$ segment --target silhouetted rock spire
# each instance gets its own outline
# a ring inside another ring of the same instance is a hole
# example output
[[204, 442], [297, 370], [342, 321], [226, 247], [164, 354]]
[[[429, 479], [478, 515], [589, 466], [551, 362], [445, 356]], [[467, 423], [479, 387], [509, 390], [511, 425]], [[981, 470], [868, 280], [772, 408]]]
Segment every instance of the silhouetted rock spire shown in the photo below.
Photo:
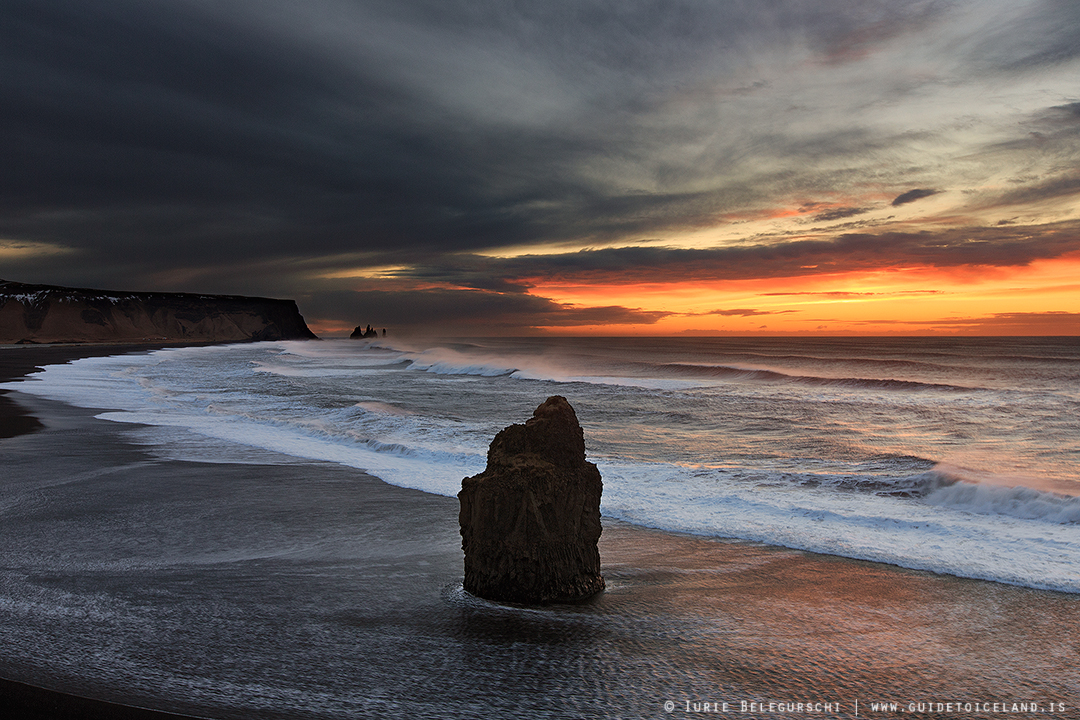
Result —
[[600, 506], [602, 479], [595, 465], [585, 460], [584, 436], [573, 409], [564, 397], [552, 396], [539, 406], [525, 425], [513, 424], [498, 433], [489, 447], [486, 471], [462, 481], [459, 519], [465, 557], [465, 590], [491, 600], [533, 603], [568, 601], [588, 597], [604, 589], [597, 543], [601, 533]]
[[[365, 327], [357, 326], [350, 335], [350, 339], [364, 339], [378, 337], [378, 333], [370, 324]], [[385, 328], [382, 333], [385, 337]]]

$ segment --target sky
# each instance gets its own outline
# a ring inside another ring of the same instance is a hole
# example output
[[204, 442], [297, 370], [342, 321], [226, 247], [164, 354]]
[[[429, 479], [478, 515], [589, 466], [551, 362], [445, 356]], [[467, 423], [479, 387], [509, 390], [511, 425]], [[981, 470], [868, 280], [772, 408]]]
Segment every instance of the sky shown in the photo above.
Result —
[[315, 332], [329, 337], [364, 325], [451, 336], [544, 334], [657, 335], [1080, 335], [1080, 2], [1073, 0], [362, 0], [3, 0], [0, 14], [0, 279], [81, 287], [293, 297]]

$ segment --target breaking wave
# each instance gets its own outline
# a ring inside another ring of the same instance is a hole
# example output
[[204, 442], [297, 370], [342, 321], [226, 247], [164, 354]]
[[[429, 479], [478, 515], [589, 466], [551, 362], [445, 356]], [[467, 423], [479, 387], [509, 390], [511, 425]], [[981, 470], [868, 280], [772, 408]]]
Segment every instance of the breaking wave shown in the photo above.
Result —
[[769, 369], [719, 365], [709, 366], [674, 363], [660, 366], [660, 370], [676, 376], [733, 379], [731, 380], [776, 383], [789, 383], [819, 387], [832, 387], [850, 389], [885, 390], [931, 390], [961, 392], [969, 392], [982, 389], [955, 385], [885, 378], [841, 377], [822, 377], [790, 374]]
[[[915, 374], [893, 367], [895, 377], [861, 378], [848, 359], [784, 372], [774, 367], [745, 367], [686, 342], [646, 351], [631, 343], [546, 344], [534, 339], [514, 343], [419, 345], [351, 342], [275, 343], [165, 350], [143, 355], [78, 360], [3, 386], [86, 407], [115, 409], [98, 417], [144, 425], [141, 436], [183, 459], [252, 462], [252, 448], [357, 467], [392, 484], [453, 497], [463, 477], [482, 471], [488, 442], [506, 423], [520, 421], [546, 394], [570, 395], [586, 429], [590, 457], [604, 473], [604, 515], [664, 530], [736, 538], [1004, 582], [1080, 593], [1080, 497], [1074, 464], [1077, 430], [1069, 382], [1053, 393], [1023, 385], [1023, 377], [1004, 391], [971, 387], [975, 374]], [[1009, 467], [1033, 468], [1034, 478], [1006, 474]], [[999, 475], [962, 466], [1001, 468]]]

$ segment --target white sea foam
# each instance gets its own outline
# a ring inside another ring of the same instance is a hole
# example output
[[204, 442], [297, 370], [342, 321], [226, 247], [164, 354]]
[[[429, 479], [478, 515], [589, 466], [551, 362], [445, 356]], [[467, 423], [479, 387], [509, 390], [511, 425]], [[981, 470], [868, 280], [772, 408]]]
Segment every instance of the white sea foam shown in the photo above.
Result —
[[522, 358], [513, 358], [497, 356], [486, 356], [480, 361], [475, 357], [451, 349], [438, 348], [419, 352], [407, 353], [403, 356], [408, 359], [414, 368], [435, 374], [452, 375], [473, 375], [483, 377], [509, 376], [532, 373], [545, 379], [554, 379], [554, 374], [547, 370], [537, 373], [538, 361]]
[[[484, 455], [431, 451], [419, 451], [391, 443], [372, 443], [346, 442], [327, 436], [317, 428], [306, 429], [293, 426], [274, 426], [250, 417], [231, 414], [221, 418], [212, 412], [201, 418], [189, 416], [166, 417], [154, 412], [104, 412], [98, 418], [120, 422], [167, 426], [184, 429], [212, 439], [262, 449], [306, 459], [332, 462], [362, 470], [391, 484], [454, 497], [460, 488], [461, 478], [483, 470]], [[214, 453], [220, 461], [228, 462], [232, 455], [227, 451]], [[202, 460], [200, 455], [186, 459]]]
[[733, 537], [823, 553], [888, 563], [912, 568], [1068, 592], [1080, 592], [1080, 580], [1075, 569], [1080, 561], [1080, 533], [1075, 525], [1039, 525], [995, 513], [990, 517], [920, 502], [906, 502], [876, 494], [834, 493], [824, 497], [813, 489], [786, 486], [782, 492], [762, 491], [760, 485], [724, 483], [720, 477], [683, 468], [600, 463], [605, 483], [603, 514], [654, 528], [711, 536]]
[[[1036, 393], [954, 394], [946, 400], [929, 393], [889, 393], [880, 385], [854, 388], [733, 385], [661, 376], [626, 377], [605, 360], [512, 348], [391, 346], [385, 343], [292, 342], [163, 350], [144, 355], [83, 359], [4, 386], [81, 406], [108, 409], [98, 417], [166, 429], [139, 431], [143, 442], [162, 444], [169, 456], [220, 462], [251, 462], [260, 450], [360, 468], [392, 484], [453, 497], [463, 477], [482, 471], [488, 442], [507, 423], [520, 420], [546, 394], [572, 394], [605, 482], [604, 514], [659, 529], [751, 540], [953, 574], [1080, 593], [1080, 499], [1059, 489], [1076, 483], [1067, 477], [1051, 487], [1026, 487], [1015, 473], [992, 473], [925, 461], [957, 446], [957, 434], [995, 431], [1003, 406], [1022, 419], [1034, 411], [1009, 405]], [[1014, 434], [1017, 443], [1034, 442], [1027, 465], [1075, 437], [1071, 417], [1058, 412], [1067, 398], [1039, 399], [1040, 433], [1059, 432], [1055, 440]], [[985, 441], [979, 445], [1000, 466], [1007, 458]], [[630, 368], [635, 357], [614, 364]]]
[[974, 484], [966, 482], [958, 482], [949, 486], [938, 488], [926, 497], [925, 501], [930, 504], [982, 515], [999, 515], [1028, 520], [1036, 520], [1054, 524], [1080, 523], [1080, 497], [1061, 495], [1023, 486], [1008, 487], [996, 485]]

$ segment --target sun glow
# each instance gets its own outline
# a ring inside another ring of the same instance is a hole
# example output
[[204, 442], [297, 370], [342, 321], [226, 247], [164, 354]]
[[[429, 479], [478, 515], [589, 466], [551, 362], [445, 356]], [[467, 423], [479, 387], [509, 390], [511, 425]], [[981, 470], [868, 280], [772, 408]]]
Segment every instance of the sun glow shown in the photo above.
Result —
[[[532, 292], [572, 306], [620, 306], [670, 313], [653, 325], [626, 326], [623, 330], [653, 335], [733, 333], [908, 334], [915, 333], [1024, 334], [1025, 322], [1008, 325], [1001, 318], [1028, 316], [1028, 323], [1038, 322], [1037, 334], [1080, 334], [1080, 302], [1080, 256], [1055, 260], [1037, 261], [1026, 267], [986, 269], [968, 266], [944, 269], [921, 266], [891, 268], [872, 271], [733, 281], [591, 285], [551, 284], [536, 280]], [[594, 333], [602, 328], [576, 328], [575, 332]], [[567, 328], [544, 328], [553, 332], [566, 332]], [[621, 328], [607, 327], [602, 330], [613, 333]]]
[[0, 261], [13, 261], [24, 260], [39, 257], [44, 257], [67, 254], [74, 252], [72, 248], [50, 243], [28, 241], [0, 240]]
[[411, 269], [410, 265], [386, 265], [374, 267], [362, 267], [335, 271], [317, 275], [322, 279], [332, 280], [341, 279], [392, 279], [397, 278]]

